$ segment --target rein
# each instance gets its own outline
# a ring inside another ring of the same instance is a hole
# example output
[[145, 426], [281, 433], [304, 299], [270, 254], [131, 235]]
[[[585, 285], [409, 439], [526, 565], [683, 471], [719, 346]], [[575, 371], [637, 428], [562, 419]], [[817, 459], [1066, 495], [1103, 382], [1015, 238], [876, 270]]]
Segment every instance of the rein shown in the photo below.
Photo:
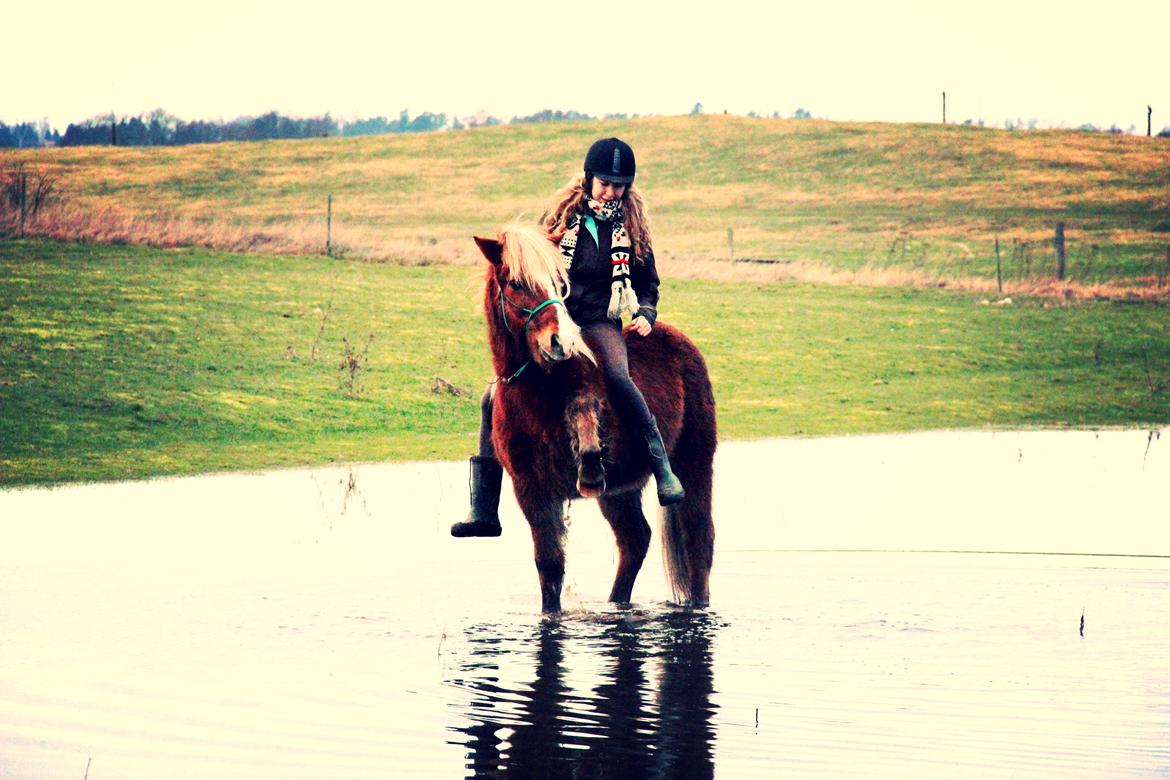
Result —
[[[523, 307], [506, 298], [503, 285], [500, 285], [500, 307], [502, 320], [509, 334], [514, 334], [508, 321], [505, 305], [510, 305], [528, 315], [524, 325], [524, 332], [525, 336], [532, 321], [538, 313], [549, 306], [557, 304], [563, 304], [563, 300], [553, 298], [547, 299], [534, 308]], [[517, 379], [532, 361], [530, 357], [512, 374], [505, 378], [500, 376], [499, 381], [508, 384]]]

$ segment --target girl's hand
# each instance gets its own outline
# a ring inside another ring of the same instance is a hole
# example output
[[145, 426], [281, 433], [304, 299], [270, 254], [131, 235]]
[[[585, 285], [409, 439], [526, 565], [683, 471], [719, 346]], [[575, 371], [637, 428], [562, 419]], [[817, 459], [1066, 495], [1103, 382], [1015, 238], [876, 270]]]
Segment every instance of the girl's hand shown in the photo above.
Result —
[[633, 331], [638, 335], [643, 337], [649, 335], [652, 329], [652, 325], [642, 316], [637, 316], [624, 328], [625, 332]]

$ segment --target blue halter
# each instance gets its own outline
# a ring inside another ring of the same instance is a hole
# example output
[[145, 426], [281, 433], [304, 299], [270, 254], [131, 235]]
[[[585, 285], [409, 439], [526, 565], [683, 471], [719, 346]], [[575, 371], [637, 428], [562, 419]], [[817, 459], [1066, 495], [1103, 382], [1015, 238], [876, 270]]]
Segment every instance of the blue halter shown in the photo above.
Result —
[[[506, 298], [503, 285], [500, 285], [500, 301], [501, 315], [506, 328], [511, 335], [512, 330], [508, 322], [505, 305], [510, 305], [528, 315], [524, 325], [524, 332], [525, 336], [534, 317], [541, 311], [549, 306], [556, 304], [563, 304], [563, 300], [554, 298], [546, 300], [534, 308], [523, 307]], [[532, 361], [530, 357], [509, 377], [500, 379], [506, 384], [513, 382], [528, 366]]]

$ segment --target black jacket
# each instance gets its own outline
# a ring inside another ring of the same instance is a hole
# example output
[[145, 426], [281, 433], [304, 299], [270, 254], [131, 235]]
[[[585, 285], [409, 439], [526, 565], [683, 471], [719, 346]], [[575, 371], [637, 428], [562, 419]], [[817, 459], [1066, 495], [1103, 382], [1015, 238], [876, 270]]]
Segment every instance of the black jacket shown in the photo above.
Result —
[[[570, 315], [580, 325], [607, 320], [612, 287], [612, 269], [610, 258], [612, 235], [609, 223], [597, 222], [598, 239], [597, 243], [585, 225], [581, 224], [569, 274], [571, 290], [565, 302]], [[643, 316], [652, 326], [656, 319], [656, 306], [659, 296], [659, 280], [652, 251], [644, 258], [631, 257], [630, 267], [631, 283], [639, 303], [638, 316]]]

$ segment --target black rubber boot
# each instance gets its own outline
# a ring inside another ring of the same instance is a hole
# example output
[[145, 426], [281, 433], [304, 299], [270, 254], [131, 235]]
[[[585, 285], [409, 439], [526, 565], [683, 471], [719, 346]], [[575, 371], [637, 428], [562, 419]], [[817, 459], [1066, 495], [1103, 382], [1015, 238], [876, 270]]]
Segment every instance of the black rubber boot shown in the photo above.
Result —
[[655, 420], [652, 417], [652, 422], [643, 428], [642, 433], [648, 447], [652, 469], [657, 483], [657, 492], [660, 505], [665, 506], [682, 501], [685, 497], [685, 492], [681, 483], [672, 470], [666, 450]]
[[451, 535], [455, 537], [496, 537], [501, 535], [502, 530], [498, 515], [498, 507], [502, 482], [502, 467], [494, 457], [472, 456], [470, 460], [470, 486], [471, 508], [467, 520], [451, 525]]

